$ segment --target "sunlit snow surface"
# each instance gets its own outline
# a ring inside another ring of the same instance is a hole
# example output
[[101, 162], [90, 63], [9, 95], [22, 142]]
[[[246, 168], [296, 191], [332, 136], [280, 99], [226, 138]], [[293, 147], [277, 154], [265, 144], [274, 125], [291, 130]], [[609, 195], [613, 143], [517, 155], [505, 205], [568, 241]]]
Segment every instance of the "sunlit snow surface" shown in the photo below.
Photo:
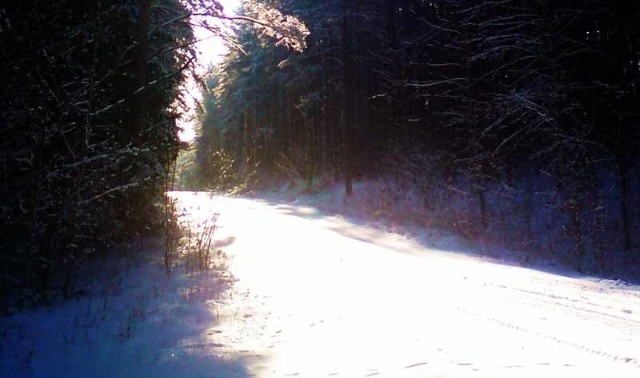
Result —
[[[7, 376], [334, 377], [640, 377], [640, 289], [620, 282], [558, 275], [490, 262], [458, 252], [455, 241], [419, 242], [395, 234], [365, 227], [336, 216], [326, 216], [309, 207], [240, 198], [211, 198], [205, 194], [180, 193], [176, 195], [192, 216], [204, 219], [214, 212], [220, 213], [216, 238], [227, 257], [228, 269], [236, 280], [230, 290], [220, 294], [223, 273], [167, 279], [155, 267], [144, 265], [128, 276], [121, 293], [113, 296], [113, 309], [104, 320], [90, 316], [85, 325], [86, 301], [3, 320], [2, 375]], [[123, 304], [141, 296], [148, 302], [131, 338], [116, 335], [131, 308]], [[81, 329], [77, 341], [65, 341], [64, 328], [55, 328], [58, 321]], [[139, 294], [146, 287], [159, 294]]]

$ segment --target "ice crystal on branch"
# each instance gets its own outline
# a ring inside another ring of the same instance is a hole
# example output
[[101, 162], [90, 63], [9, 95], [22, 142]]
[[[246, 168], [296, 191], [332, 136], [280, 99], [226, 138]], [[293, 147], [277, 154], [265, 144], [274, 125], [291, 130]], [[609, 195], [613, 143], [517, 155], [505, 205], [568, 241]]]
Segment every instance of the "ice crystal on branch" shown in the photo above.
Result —
[[252, 19], [254, 27], [260, 38], [272, 38], [277, 40], [276, 44], [280, 46], [285, 46], [299, 52], [306, 50], [306, 39], [310, 33], [308, 28], [298, 17], [284, 14], [279, 10], [268, 5], [257, 1], [250, 0], [243, 2], [243, 7], [246, 15]]

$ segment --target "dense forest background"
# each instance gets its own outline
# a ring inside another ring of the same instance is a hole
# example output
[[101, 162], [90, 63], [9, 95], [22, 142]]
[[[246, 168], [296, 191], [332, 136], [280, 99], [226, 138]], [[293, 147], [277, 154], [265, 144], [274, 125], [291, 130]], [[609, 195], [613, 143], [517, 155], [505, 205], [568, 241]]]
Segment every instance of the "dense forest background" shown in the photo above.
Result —
[[10, 0], [0, 2], [0, 130], [0, 315], [74, 296], [87, 263], [109, 255], [163, 248], [165, 269], [170, 274], [182, 231], [177, 223], [178, 212], [166, 192], [174, 188], [177, 157], [186, 144], [179, 140], [180, 122], [188, 118], [192, 108], [187, 86], [200, 83], [195, 28], [205, 29], [212, 35], [233, 40], [226, 33], [224, 23], [243, 22], [279, 45], [299, 50], [306, 30], [296, 17], [285, 17], [276, 9], [256, 3], [258, 15], [227, 17], [220, 1], [204, 0], [35, 0], [31, 1]]
[[[531, 251], [533, 260], [550, 258], [585, 272], [614, 273], [639, 264], [640, 190], [638, 155], [640, 136], [640, 3], [623, 0], [546, 1], [534, 0], [469, 1], [463, 0], [267, 0], [259, 2], [300, 18], [310, 31], [300, 52], [268, 42], [269, 35], [248, 27], [236, 27], [237, 45], [210, 74], [191, 180], [201, 188], [230, 188], [242, 183], [254, 188], [266, 188], [281, 180], [303, 180], [308, 191], [321, 190], [324, 182], [344, 181], [345, 196], [355, 196], [353, 180], [381, 180], [389, 185], [384, 199], [391, 203], [408, 203], [406, 218], [418, 218], [421, 223], [451, 230], [472, 240], [489, 240], [502, 246]], [[250, 18], [261, 12], [254, 5], [243, 7], [242, 14]]]
[[[70, 297], [82, 265], [119, 247], [168, 231], [165, 192], [171, 188], [181, 145], [177, 120], [187, 109], [181, 88], [189, 76], [202, 83], [194, 72], [194, 16], [215, 33], [223, 32], [212, 18], [236, 22], [229, 54], [208, 76], [197, 146], [190, 154], [195, 163], [182, 182], [203, 189], [264, 189], [286, 181], [303, 182], [307, 192], [323, 191], [329, 183], [342, 182], [346, 198], [359, 197], [357, 182], [383, 182], [378, 201], [382, 210], [403, 206], [403, 220], [454, 231], [470, 240], [530, 251], [531, 259], [553, 259], [582, 271], [614, 274], [640, 264], [639, 96], [640, 4], [631, 1], [459, 0], [314, 0], [244, 1], [239, 16], [225, 17], [218, 1], [198, 0], [14, 1], [0, 3], [0, 218], [0, 308], [40, 303], [56, 296]], [[178, 163], [189, 167], [189, 154]]]
[[195, 57], [192, 28], [186, 21], [186, 6], [178, 0], [96, 1], [3, 1], [0, 8], [0, 128], [0, 313], [3, 304], [15, 306], [41, 303], [54, 296], [70, 296], [82, 264], [116, 245], [123, 245], [158, 233], [163, 226], [162, 195], [168, 188], [168, 178], [180, 146], [176, 121], [181, 111], [182, 99], [179, 88], [191, 71]]

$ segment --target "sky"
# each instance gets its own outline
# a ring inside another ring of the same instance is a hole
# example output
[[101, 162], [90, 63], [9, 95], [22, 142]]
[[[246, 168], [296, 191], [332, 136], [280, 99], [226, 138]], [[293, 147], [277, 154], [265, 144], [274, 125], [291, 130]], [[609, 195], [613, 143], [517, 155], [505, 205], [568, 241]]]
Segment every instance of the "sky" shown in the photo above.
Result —
[[[199, 51], [199, 62], [200, 70], [204, 70], [211, 65], [220, 63], [223, 56], [226, 53], [227, 49], [221, 39], [210, 32], [202, 28], [195, 28], [194, 33], [199, 42], [195, 45]], [[179, 122], [179, 125], [183, 130], [179, 133], [180, 141], [192, 142], [196, 136], [194, 120], [193, 119], [195, 114], [191, 114]], [[190, 81], [186, 86], [185, 90], [187, 93], [186, 99], [191, 106], [192, 111], [195, 113], [195, 101], [202, 99], [199, 90], [194, 82]], [[242, 0], [219, 0], [224, 7], [225, 15], [232, 15], [239, 6]]]
[[[221, 39], [216, 37], [210, 32], [201, 28], [196, 28], [194, 31], [198, 40], [203, 40], [196, 45], [200, 51], [201, 64], [205, 67], [211, 64], [216, 64], [220, 62], [223, 55], [227, 50]], [[241, 0], [218, 0], [222, 3], [226, 15], [233, 15], [240, 4]]]

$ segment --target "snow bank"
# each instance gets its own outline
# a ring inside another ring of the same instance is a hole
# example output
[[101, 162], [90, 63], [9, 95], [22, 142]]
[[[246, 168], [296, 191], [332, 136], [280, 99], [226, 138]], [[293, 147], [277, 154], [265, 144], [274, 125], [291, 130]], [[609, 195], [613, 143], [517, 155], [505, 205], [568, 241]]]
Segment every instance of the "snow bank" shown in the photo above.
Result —
[[146, 251], [132, 256], [109, 259], [96, 264], [94, 279], [83, 286], [75, 300], [0, 319], [0, 376], [5, 377], [209, 377], [216, 370], [216, 377], [244, 377], [242, 362], [219, 353], [221, 345], [216, 343], [217, 310], [226, 300], [226, 290], [233, 280], [224, 269], [224, 261], [220, 255], [214, 263], [217, 269], [188, 275], [179, 266], [169, 278], [165, 273], [160, 252]]

